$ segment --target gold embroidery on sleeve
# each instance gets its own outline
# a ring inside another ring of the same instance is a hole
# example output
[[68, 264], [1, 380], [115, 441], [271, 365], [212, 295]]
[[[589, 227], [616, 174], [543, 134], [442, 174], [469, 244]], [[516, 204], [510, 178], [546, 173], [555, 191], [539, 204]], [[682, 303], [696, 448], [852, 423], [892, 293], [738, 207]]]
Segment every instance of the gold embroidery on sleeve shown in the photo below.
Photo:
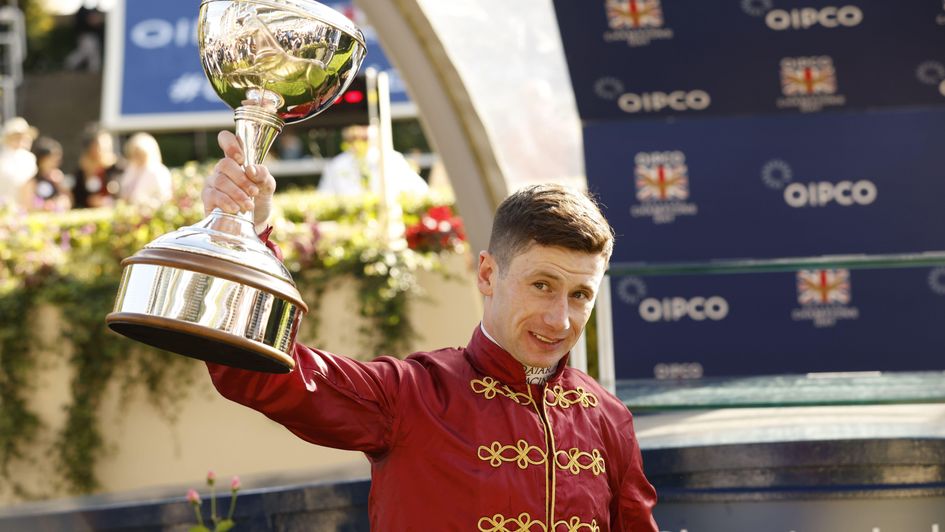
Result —
[[475, 379], [470, 382], [471, 387], [474, 392], [481, 394], [487, 399], [492, 399], [498, 394], [509, 398], [521, 405], [526, 405], [531, 404], [532, 400], [527, 394], [516, 392], [506, 385], [491, 377], [486, 376], [482, 379]]
[[589, 470], [596, 476], [605, 472], [605, 463], [603, 457], [598, 449], [594, 449], [590, 452], [585, 452], [575, 448], [567, 450], [558, 450], [555, 456], [555, 463], [561, 469], [567, 470], [576, 475], [583, 470]]
[[[503, 462], [514, 462], [520, 469], [524, 470], [530, 465], [539, 465], [545, 463], [546, 456], [542, 449], [536, 446], [530, 445], [524, 440], [518, 440], [515, 445], [502, 445], [499, 441], [494, 442], [489, 446], [480, 446], [478, 449], [478, 456], [482, 461], [487, 461], [494, 467], [500, 467]], [[537, 457], [532, 456], [534, 453]]]
[[590, 408], [597, 407], [599, 402], [597, 397], [592, 393], [587, 391], [582, 387], [578, 387], [573, 390], [565, 390], [561, 385], [556, 385], [546, 390], [551, 394], [545, 394], [545, 403], [549, 406], [557, 406], [566, 409], [576, 404], [580, 404], [583, 408]]

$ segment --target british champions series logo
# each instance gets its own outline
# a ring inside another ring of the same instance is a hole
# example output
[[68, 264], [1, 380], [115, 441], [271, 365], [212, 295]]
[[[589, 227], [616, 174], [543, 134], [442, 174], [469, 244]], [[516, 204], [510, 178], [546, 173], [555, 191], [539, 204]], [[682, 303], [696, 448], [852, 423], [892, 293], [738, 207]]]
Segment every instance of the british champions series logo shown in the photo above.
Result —
[[859, 308], [850, 306], [851, 298], [850, 274], [848, 269], [799, 270], [796, 275], [796, 285], [798, 302], [801, 306], [792, 310], [791, 316], [794, 321], [811, 321], [816, 328], [834, 327], [839, 320], [859, 318]]
[[636, 199], [641, 203], [630, 206], [630, 215], [635, 218], [651, 217], [654, 223], [659, 224], [674, 222], [677, 216], [686, 216], [697, 215], [698, 205], [685, 201], [689, 199], [689, 187], [688, 170], [685, 160], [685, 155], [680, 151], [667, 151], [665, 152], [642, 152], [635, 155], [635, 175]]
[[837, 94], [837, 80], [832, 58], [828, 56], [810, 57], [782, 58], [780, 65], [781, 86], [783, 97], [778, 99], [776, 103], [777, 107], [783, 109], [796, 108], [803, 112], [819, 112], [825, 107], [846, 105], [845, 95]]
[[631, 47], [647, 46], [654, 40], [667, 40], [673, 38], [673, 30], [664, 27], [664, 20], [660, 0], [606, 0], [606, 10], [609, 26], [609, 31], [605, 32], [603, 38], [605, 42], [625, 41]]

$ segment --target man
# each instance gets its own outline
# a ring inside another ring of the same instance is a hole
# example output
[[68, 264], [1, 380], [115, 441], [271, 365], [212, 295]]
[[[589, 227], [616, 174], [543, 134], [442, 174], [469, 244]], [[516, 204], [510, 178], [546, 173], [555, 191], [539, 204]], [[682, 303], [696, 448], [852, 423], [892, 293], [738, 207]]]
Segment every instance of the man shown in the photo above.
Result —
[[[318, 185], [318, 190], [324, 193], [345, 196], [354, 196], [369, 192], [381, 194], [381, 184], [379, 172], [379, 155], [377, 149], [369, 149], [369, 127], [361, 125], [347, 126], [342, 132], [344, 152], [329, 160], [325, 167]], [[385, 154], [385, 185], [388, 189], [389, 197], [396, 198], [401, 192], [424, 193], [428, 188], [426, 182], [414, 171], [401, 153], [392, 150]]]
[[[498, 207], [488, 251], [480, 252], [477, 283], [484, 298], [484, 315], [468, 346], [414, 354], [402, 361], [387, 356], [365, 363], [299, 345], [295, 346], [296, 371], [286, 375], [266, 374], [208, 364], [214, 384], [222, 395], [266, 414], [309, 443], [365, 452], [372, 465], [372, 483], [369, 510], [373, 530], [585, 531], [657, 532], [651, 513], [656, 494], [644, 476], [630, 413], [622, 403], [585, 374], [567, 367], [567, 357], [588, 319], [613, 246], [612, 231], [595, 204], [588, 197], [554, 185], [541, 185], [513, 194]], [[234, 135], [224, 131], [219, 140], [226, 155], [209, 178], [202, 194], [206, 211], [218, 207], [233, 213], [259, 194], [255, 213], [258, 230], [267, 217], [274, 181], [263, 167], [253, 167], [247, 176], [240, 167], [243, 158]]]

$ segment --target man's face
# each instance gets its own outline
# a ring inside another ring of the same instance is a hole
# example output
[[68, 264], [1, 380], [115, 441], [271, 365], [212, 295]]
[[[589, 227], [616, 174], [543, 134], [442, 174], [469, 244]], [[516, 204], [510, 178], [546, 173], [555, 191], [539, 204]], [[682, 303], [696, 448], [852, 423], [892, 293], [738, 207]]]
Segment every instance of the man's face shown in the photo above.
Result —
[[590, 315], [605, 268], [604, 256], [559, 247], [543, 246], [534, 244], [526, 251], [515, 256], [504, 270], [500, 270], [493, 256], [485, 251], [480, 253], [478, 284], [480, 292], [485, 296], [483, 322], [486, 331], [515, 358], [525, 365], [537, 367], [552, 367], [575, 345]]

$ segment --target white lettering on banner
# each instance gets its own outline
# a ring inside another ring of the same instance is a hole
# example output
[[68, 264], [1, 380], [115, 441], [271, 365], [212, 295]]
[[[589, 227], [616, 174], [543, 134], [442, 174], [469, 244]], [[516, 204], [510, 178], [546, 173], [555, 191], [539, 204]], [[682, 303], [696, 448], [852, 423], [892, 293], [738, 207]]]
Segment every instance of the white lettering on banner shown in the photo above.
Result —
[[651, 203], [632, 205], [630, 208], [630, 215], [635, 218], [650, 217], [655, 224], [673, 223], [678, 216], [694, 216], [698, 214], [698, 208], [697, 204], [674, 201], [662, 203]]
[[141, 48], [150, 49], [164, 48], [172, 44], [179, 48], [196, 45], [197, 40], [195, 19], [181, 18], [174, 22], [162, 19], [146, 19], [137, 23], [131, 28], [129, 35], [132, 43]]
[[699, 297], [688, 298], [680, 297], [665, 298], [661, 300], [656, 298], [648, 298], [643, 300], [638, 307], [639, 315], [647, 322], [669, 321], [677, 321], [687, 317], [695, 321], [703, 321], [707, 319], [714, 321], [719, 321], [725, 318], [729, 311], [728, 301], [719, 296], [712, 296], [707, 298]]
[[634, 158], [635, 165], [681, 165], [685, 164], [685, 156], [683, 152], [677, 150], [675, 151], [651, 152], [641, 152], [636, 154]]
[[797, 321], [811, 321], [816, 328], [834, 327], [839, 320], [858, 320], [860, 315], [859, 309], [855, 307], [849, 307], [841, 305], [825, 305], [821, 306], [812, 306], [793, 309], [791, 313], [792, 320]]
[[702, 90], [687, 91], [679, 90], [668, 93], [660, 92], [652, 92], [639, 94], [631, 93], [625, 93], [620, 96], [617, 101], [619, 108], [626, 113], [651, 112], [658, 112], [666, 108], [677, 111], [698, 110], [703, 110], [709, 107], [711, 99], [708, 93]]
[[829, 6], [822, 8], [803, 8], [787, 10], [777, 9], [769, 11], [765, 17], [765, 22], [768, 27], [774, 30], [779, 31], [790, 29], [807, 29], [818, 25], [827, 28], [836, 28], [841, 26], [850, 27], [859, 25], [863, 20], [863, 12], [859, 7], [851, 5], [839, 7]]
[[662, 363], [654, 365], [654, 377], [659, 380], [674, 379], [700, 379], [704, 374], [703, 366], [697, 362], [688, 362], [684, 363]]
[[199, 95], [208, 101], [214, 102], [218, 101], [216, 93], [203, 73], [186, 73], [172, 81], [168, 89], [168, 97], [172, 103], [188, 103], [194, 101]]
[[783, 193], [785, 201], [788, 205], [795, 208], [809, 207], [822, 207], [834, 202], [842, 206], [869, 205], [876, 201], [878, 190], [875, 184], [866, 180], [861, 180], [856, 182], [846, 181], [841, 181], [835, 184], [828, 182], [792, 183], [786, 186]]

